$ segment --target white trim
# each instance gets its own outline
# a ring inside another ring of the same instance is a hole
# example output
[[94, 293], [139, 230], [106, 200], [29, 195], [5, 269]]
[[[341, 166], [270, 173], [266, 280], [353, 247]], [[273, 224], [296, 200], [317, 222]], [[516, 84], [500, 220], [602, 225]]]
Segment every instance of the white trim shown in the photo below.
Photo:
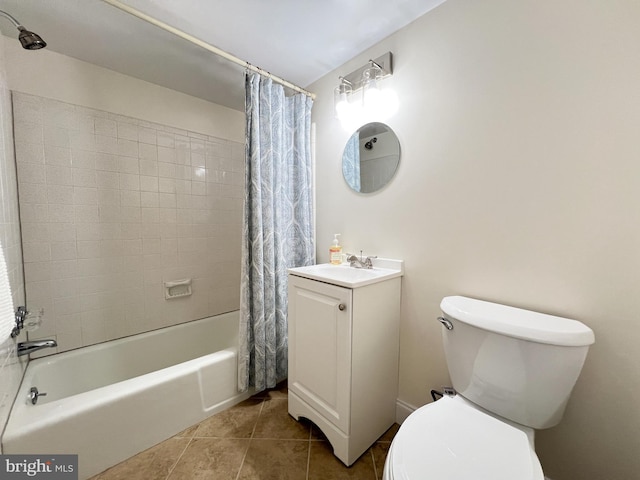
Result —
[[396, 422], [401, 425], [407, 417], [414, 411], [418, 408], [400, 399], [396, 399]]

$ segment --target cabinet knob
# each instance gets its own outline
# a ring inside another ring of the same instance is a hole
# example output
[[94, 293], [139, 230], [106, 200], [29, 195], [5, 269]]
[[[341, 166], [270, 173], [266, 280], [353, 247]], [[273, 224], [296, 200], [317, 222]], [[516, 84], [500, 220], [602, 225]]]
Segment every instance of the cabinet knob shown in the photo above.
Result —
[[340, 311], [344, 311], [346, 309], [346, 305], [341, 303], [341, 304], [338, 305], [338, 307]]

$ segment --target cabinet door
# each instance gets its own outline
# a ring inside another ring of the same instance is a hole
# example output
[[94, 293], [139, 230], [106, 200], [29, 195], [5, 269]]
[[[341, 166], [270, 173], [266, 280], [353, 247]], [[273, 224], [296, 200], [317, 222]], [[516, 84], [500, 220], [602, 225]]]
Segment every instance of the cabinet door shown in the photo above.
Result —
[[288, 387], [326, 419], [348, 434], [349, 420], [351, 365], [350, 359], [351, 345], [351, 330], [352, 290], [298, 277], [291, 275], [289, 279], [289, 312], [288, 316], [289, 374]]

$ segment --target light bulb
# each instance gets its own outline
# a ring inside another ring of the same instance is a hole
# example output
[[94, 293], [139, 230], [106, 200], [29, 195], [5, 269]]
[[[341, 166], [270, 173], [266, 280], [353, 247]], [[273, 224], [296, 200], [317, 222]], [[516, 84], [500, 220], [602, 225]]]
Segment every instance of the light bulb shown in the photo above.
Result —
[[352, 88], [350, 84], [344, 79], [340, 78], [341, 82], [339, 86], [334, 90], [334, 105], [336, 117], [339, 119], [344, 115], [347, 114], [349, 103], [349, 98], [352, 92]]

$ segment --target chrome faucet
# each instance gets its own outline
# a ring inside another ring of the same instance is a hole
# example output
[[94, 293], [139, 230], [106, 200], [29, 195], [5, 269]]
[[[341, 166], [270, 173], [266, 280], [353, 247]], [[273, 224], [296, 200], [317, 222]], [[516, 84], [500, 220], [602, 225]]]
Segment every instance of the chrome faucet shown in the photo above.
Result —
[[355, 254], [347, 254], [347, 261], [349, 261], [351, 267], [357, 268], [361, 268], [372, 269], [373, 267], [372, 259], [378, 258], [375, 256], [368, 256], [364, 258], [361, 250], [359, 259]]
[[52, 348], [57, 347], [57, 340], [49, 339], [47, 340], [42, 340], [21, 342], [17, 344], [17, 355], [21, 356], [29, 354], [45, 348]]

